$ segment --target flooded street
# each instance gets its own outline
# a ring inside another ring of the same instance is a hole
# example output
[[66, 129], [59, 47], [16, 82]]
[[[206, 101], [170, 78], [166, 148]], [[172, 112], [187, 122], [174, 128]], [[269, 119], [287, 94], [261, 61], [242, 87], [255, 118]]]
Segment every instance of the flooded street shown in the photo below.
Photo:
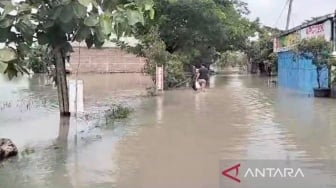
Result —
[[[213, 78], [212, 88], [203, 93], [196, 93], [191, 89], [167, 91], [160, 97], [147, 97], [145, 88], [151, 85], [150, 79], [139, 75], [113, 74], [115, 75], [84, 75], [79, 78], [84, 80], [84, 99], [85, 113], [76, 119], [71, 117], [70, 126], [60, 120], [58, 115], [56, 89], [51, 86], [45, 86], [46, 80], [40, 77], [17, 79], [13, 84], [0, 77], [0, 137], [11, 138], [21, 152], [19, 157], [5, 162], [0, 169], [0, 188], [22, 188], [26, 187], [43, 188], [109, 188], [113, 187], [124, 188], [159, 188], [181, 187], [206, 188], [219, 187], [219, 160], [229, 159], [336, 159], [336, 110], [335, 99], [317, 99], [280, 88], [268, 87], [265, 79], [256, 76], [240, 75], [218, 75]], [[101, 113], [112, 103], [122, 103], [130, 106], [135, 110], [128, 119], [107, 123]]]

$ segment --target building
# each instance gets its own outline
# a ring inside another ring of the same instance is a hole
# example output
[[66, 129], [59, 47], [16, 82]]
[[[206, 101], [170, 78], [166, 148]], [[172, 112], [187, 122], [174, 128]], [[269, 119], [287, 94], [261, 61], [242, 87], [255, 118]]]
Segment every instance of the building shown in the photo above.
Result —
[[[300, 40], [315, 37], [324, 37], [328, 41], [332, 41], [334, 37], [333, 38], [334, 28], [334, 17], [333, 13], [328, 15], [316, 18], [290, 30], [283, 33], [277, 38], [274, 41], [274, 50], [278, 55], [278, 85], [284, 87], [289, 88], [305, 93], [309, 94], [313, 93], [313, 88], [317, 86], [317, 75], [315, 66], [312, 64], [311, 60], [304, 59], [296, 57], [291, 50]], [[328, 77], [330, 76], [327, 69], [322, 71], [320, 79], [322, 87], [328, 87]]]
[[76, 72], [77, 68], [79, 73], [139, 73], [143, 72], [144, 67], [145, 63], [145, 59], [142, 57], [137, 57], [136, 55], [128, 53], [118, 48], [115, 44], [110, 42], [106, 42], [103, 47], [99, 49], [95, 48], [88, 49], [85, 42], [79, 43], [74, 43], [72, 44], [74, 52], [71, 53], [70, 64], [72, 72]]

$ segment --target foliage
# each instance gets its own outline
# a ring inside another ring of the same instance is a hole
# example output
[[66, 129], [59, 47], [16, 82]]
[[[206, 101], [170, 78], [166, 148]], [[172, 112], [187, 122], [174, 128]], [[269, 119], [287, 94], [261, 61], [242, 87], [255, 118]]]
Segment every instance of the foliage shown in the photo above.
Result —
[[165, 88], [171, 88], [175, 87], [182, 82], [185, 81], [186, 77], [184, 73], [184, 68], [183, 63], [180, 58], [179, 56], [173, 56], [168, 62], [165, 67]]
[[220, 54], [220, 56], [216, 62], [216, 65], [222, 68], [226, 66], [233, 66], [231, 67], [240, 66], [245, 66], [247, 63], [246, 55], [243, 53], [236, 51], [227, 51], [225, 52]]
[[174, 86], [185, 79], [183, 66], [188, 61], [186, 57], [182, 54], [178, 54], [174, 55], [170, 53], [166, 50], [166, 45], [161, 39], [159, 35], [158, 28], [156, 27], [152, 27], [148, 34], [141, 36], [142, 42], [138, 44], [134, 47], [128, 45], [127, 43], [119, 41], [118, 44], [120, 47], [138, 55], [146, 57], [146, 63], [144, 69], [145, 73], [151, 76], [152, 80], [156, 83], [156, 66], [164, 66], [165, 71], [164, 76], [165, 84], [165, 88], [169, 88]]
[[48, 69], [48, 65], [49, 66], [54, 63], [54, 59], [53, 59], [49, 49], [48, 49], [46, 45], [42, 46], [41, 45], [37, 45], [37, 46], [31, 48], [30, 52], [26, 55], [26, 57], [25, 61], [27, 62], [24, 64], [28, 66], [26, 67], [30, 69], [35, 73], [46, 73]]
[[30, 49], [34, 43], [51, 46], [54, 54], [60, 51], [63, 57], [72, 48], [69, 42], [76, 41], [85, 41], [89, 49], [93, 46], [99, 47], [114, 34], [118, 37], [132, 34], [132, 28], [139, 24], [144, 24], [146, 15], [153, 15], [153, 2], [150, 0], [109, 1], [99, 0], [31, 0], [14, 4], [11, 0], [0, 1], [0, 7], [5, 10], [0, 13], [0, 42], [5, 42], [7, 47], [0, 53], [0, 61], [7, 64], [7, 68], [5, 72], [11, 78], [19, 73], [27, 72], [24, 67], [24, 60]]
[[330, 69], [330, 65], [334, 63], [334, 59], [331, 55], [332, 51], [332, 46], [331, 42], [326, 41], [323, 37], [318, 37], [316, 38], [304, 39], [300, 41], [294, 50], [294, 51], [299, 57], [308, 59], [312, 60], [312, 63], [316, 66], [317, 78], [318, 88], [322, 87], [321, 86], [320, 79], [320, 75], [323, 68], [328, 68], [329, 71]]
[[146, 64], [144, 69], [146, 73], [150, 75], [151, 76], [153, 81], [155, 82], [156, 76], [155, 77], [156, 71], [156, 66], [165, 66], [167, 62], [170, 57], [170, 54], [165, 50], [166, 48], [165, 44], [161, 41], [157, 31], [156, 29], [152, 29], [150, 33], [142, 38], [145, 40], [142, 44], [138, 44], [136, 47], [132, 48], [127, 48], [130, 50], [135, 53], [140, 54], [142, 54], [145, 58], [146, 56]]
[[28, 73], [24, 65], [24, 61], [27, 55], [34, 44], [47, 45], [51, 50], [51, 54], [55, 61], [56, 78], [60, 115], [70, 116], [69, 105], [69, 98], [65, 66], [65, 60], [68, 54], [72, 49], [71, 42], [85, 42], [88, 48], [95, 47], [99, 48], [114, 35], [119, 39], [121, 36], [134, 34], [133, 30], [136, 26], [145, 24], [146, 16], [152, 17], [154, 11], [152, 0], [118, 0], [114, 1], [98, 0], [27, 0], [14, 3], [10, 0], [5, 0], [0, 2], [0, 6], [3, 10], [0, 14], [0, 42], [5, 43], [7, 47], [0, 52], [0, 61], [8, 64], [4, 73], [11, 79], [19, 73]]
[[273, 66], [276, 73], [278, 70], [278, 57], [277, 53], [273, 52], [270, 54], [269, 53], [268, 60]]
[[240, 1], [199, 0], [188, 0], [172, 1], [158, 0], [155, 5], [158, 13], [160, 36], [167, 46], [167, 50], [171, 53], [178, 51], [182, 51], [186, 53], [191, 53], [191, 50], [196, 49], [203, 55], [212, 55], [207, 53], [208, 47], [213, 47], [219, 51], [231, 50], [238, 46], [240, 42], [245, 41], [251, 31], [251, 23], [241, 15], [243, 12], [236, 10], [247, 5], [245, 4], [240, 4]]
[[133, 110], [131, 108], [124, 106], [123, 106], [119, 104], [120, 105], [113, 105], [106, 111], [105, 115], [106, 119], [112, 119], [110, 120], [119, 119], [124, 119], [128, 117]]
[[318, 68], [322, 68], [326, 65], [328, 65], [330, 61], [329, 61], [332, 50], [332, 44], [323, 38], [317, 37], [319, 38], [304, 39], [299, 42], [295, 50], [297, 54], [304, 58], [311, 59], [313, 64]]
[[0, 63], [0, 72], [4, 72], [6, 68], [6, 64], [5, 64], [1, 62]]
[[[273, 68], [277, 69], [277, 54], [273, 52], [273, 38], [280, 34], [281, 31], [277, 29], [269, 27], [259, 25], [258, 21], [255, 22], [257, 29], [256, 36], [254, 36], [258, 39], [252, 40], [253, 39], [248, 40], [242, 48], [243, 49], [242, 51], [247, 55], [249, 63], [253, 65], [255, 65], [262, 62], [268, 62], [268, 66], [275, 67]], [[257, 67], [255, 66], [251, 66], [255, 68]], [[252, 70], [253, 73], [256, 70]]]
[[280, 33], [280, 31], [272, 28], [266, 27], [260, 27], [258, 33], [258, 37], [257, 41], [248, 41], [245, 48], [245, 51], [248, 56], [252, 62], [260, 62], [266, 60], [273, 62], [275, 62], [274, 61], [276, 57], [274, 53], [273, 52], [273, 38]]
[[[239, 0], [178, 0], [154, 0], [155, 18], [148, 24], [144, 25], [138, 25], [135, 30], [135, 35], [139, 42], [135, 48], [121, 42], [117, 44], [122, 47], [136, 54], [147, 58], [146, 72], [151, 75], [155, 75], [155, 68], [156, 64], [161, 64], [166, 65], [165, 77], [166, 87], [173, 87], [178, 82], [183, 81], [184, 68], [192, 64], [196, 65], [202, 63], [212, 63], [216, 60], [218, 52], [223, 52], [227, 50], [236, 50], [241, 48], [247, 39], [255, 30], [255, 24], [244, 17], [248, 13], [247, 4]], [[155, 58], [156, 55], [161, 58]]]

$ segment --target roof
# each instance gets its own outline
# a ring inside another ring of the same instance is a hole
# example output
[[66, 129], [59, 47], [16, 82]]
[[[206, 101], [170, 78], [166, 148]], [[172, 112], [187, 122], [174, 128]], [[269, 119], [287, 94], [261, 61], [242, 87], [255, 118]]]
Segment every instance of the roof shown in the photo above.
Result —
[[305, 22], [304, 23], [289, 30], [285, 31], [280, 34], [280, 36], [288, 35], [289, 34], [305, 28], [322, 22], [333, 19], [334, 18], [334, 14], [327, 14], [327, 15], [319, 17], [313, 18], [312, 20]]

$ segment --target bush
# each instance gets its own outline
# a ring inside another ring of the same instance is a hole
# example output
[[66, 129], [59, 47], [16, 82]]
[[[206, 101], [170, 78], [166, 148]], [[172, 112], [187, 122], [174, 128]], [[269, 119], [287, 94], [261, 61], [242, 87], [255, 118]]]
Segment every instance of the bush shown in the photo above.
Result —
[[47, 67], [52, 64], [53, 58], [50, 51], [47, 46], [43, 46], [39, 45], [31, 49], [25, 60], [27, 67], [33, 71], [35, 73], [46, 73], [47, 71]]
[[184, 73], [184, 65], [182, 61], [180, 61], [178, 57], [175, 57], [167, 63], [165, 69], [165, 88], [172, 88], [184, 81], [185, 81], [186, 77]]
[[165, 81], [164, 85], [165, 89], [169, 88], [174, 87], [185, 79], [184, 72], [184, 65], [190, 63], [190, 57], [183, 53], [177, 54], [171, 54], [167, 51], [165, 43], [161, 39], [157, 28], [153, 28], [149, 33], [145, 35], [143, 39], [143, 43], [139, 44], [135, 47], [131, 47], [126, 44], [122, 42], [116, 43], [123, 49], [127, 49], [128, 52], [134, 53], [138, 55], [146, 58], [146, 63], [144, 68], [144, 72], [151, 76], [152, 80], [156, 83], [156, 66], [164, 66], [164, 71]]
[[133, 110], [130, 108], [125, 106], [119, 105], [113, 105], [110, 107], [111, 108], [107, 110], [105, 114], [106, 119], [124, 119], [128, 117]]
[[40, 58], [36, 57], [30, 57], [28, 60], [28, 68], [32, 70], [35, 73], [46, 73], [47, 68], [45, 63], [43, 62], [42, 61]]

